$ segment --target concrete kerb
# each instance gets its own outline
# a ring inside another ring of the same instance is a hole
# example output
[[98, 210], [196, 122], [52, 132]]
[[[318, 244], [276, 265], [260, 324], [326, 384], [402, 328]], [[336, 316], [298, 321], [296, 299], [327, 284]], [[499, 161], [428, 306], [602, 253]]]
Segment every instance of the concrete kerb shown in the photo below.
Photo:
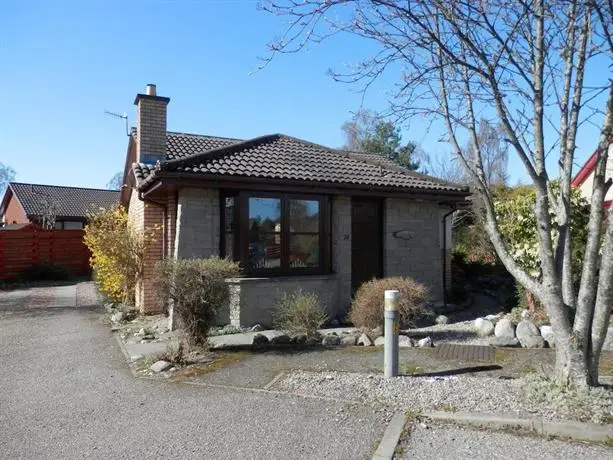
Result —
[[531, 433], [541, 436], [592, 442], [604, 442], [613, 439], [613, 424], [602, 425], [572, 421], [552, 421], [539, 418], [526, 418], [510, 417], [494, 414], [462, 412], [453, 412], [434, 411], [421, 413], [422, 416], [431, 420], [490, 429]]
[[395, 452], [406, 422], [406, 417], [404, 413], [396, 413], [388, 425], [378, 446], [372, 458], [374, 460], [390, 460], [394, 458]]

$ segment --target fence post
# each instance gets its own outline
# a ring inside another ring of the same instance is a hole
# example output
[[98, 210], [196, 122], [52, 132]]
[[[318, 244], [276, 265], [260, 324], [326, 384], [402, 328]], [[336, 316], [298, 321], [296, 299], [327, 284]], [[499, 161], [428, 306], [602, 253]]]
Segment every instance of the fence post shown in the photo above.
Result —
[[385, 336], [384, 351], [384, 377], [388, 378], [398, 376], [398, 350], [399, 346], [398, 342], [399, 324], [398, 300], [400, 295], [398, 290], [386, 290], [384, 299], [385, 301], [385, 307], [384, 311], [385, 325], [384, 332]]

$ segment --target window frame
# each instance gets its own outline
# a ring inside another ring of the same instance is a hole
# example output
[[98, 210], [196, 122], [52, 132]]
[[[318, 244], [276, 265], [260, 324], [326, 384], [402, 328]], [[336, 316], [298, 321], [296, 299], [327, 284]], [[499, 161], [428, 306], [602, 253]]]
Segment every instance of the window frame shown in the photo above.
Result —
[[[329, 197], [327, 195], [295, 193], [256, 191], [229, 191], [220, 192], [220, 253], [222, 257], [229, 256], [238, 261], [243, 269], [244, 274], [255, 276], [290, 276], [331, 274], [331, 240], [330, 236], [331, 221]], [[281, 203], [281, 266], [277, 268], [249, 269], [249, 198], [266, 198], [279, 199]], [[319, 241], [318, 267], [289, 267], [290, 234], [317, 234]], [[289, 200], [319, 201], [319, 219], [318, 232], [290, 232], [290, 211]], [[226, 251], [226, 235], [231, 232], [226, 232], [225, 222], [226, 216], [225, 200], [229, 197], [234, 197], [234, 255], [228, 255]]]

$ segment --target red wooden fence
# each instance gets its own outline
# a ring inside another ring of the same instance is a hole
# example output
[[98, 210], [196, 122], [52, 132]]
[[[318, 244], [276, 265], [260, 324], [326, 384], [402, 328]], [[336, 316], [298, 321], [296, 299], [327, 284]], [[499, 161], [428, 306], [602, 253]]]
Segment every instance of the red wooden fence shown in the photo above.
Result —
[[30, 230], [26, 228], [22, 230], [6, 230], [0, 231], [0, 279], [9, 279], [18, 277], [21, 272], [35, 265], [48, 263], [64, 267], [79, 275], [90, 275], [89, 259], [90, 253], [83, 240], [84, 230]]

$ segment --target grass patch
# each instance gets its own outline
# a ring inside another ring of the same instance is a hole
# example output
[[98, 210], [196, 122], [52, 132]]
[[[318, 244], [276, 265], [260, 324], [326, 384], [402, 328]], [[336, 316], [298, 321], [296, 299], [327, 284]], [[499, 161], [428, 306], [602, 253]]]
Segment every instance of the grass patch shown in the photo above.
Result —
[[529, 374], [537, 372], [537, 371], [532, 365], [528, 364], [523, 364], [519, 367], [519, 371], [522, 375]]
[[191, 364], [175, 372], [172, 380], [179, 380], [183, 378], [189, 378], [202, 376], [232, 365], [237, 364], [247, 359], [251, 356], [251, 353], [246, 351], [242, 351], [238, 352], [228, 353], [218, 357], [211, 362], [198, 364]]
[[423, 373], [426, 370], [421, 366], [420, 366], [413, 364], [404, 364], [406, 365], [402, 365], [400, 370], [402, 374], [410, 375], [419, 374]]
[[458, 411], [458, 408], [452, 404], [448, 403], [442, 403], [435, 406], [435, 410], [445, 412], [454, 413]]

